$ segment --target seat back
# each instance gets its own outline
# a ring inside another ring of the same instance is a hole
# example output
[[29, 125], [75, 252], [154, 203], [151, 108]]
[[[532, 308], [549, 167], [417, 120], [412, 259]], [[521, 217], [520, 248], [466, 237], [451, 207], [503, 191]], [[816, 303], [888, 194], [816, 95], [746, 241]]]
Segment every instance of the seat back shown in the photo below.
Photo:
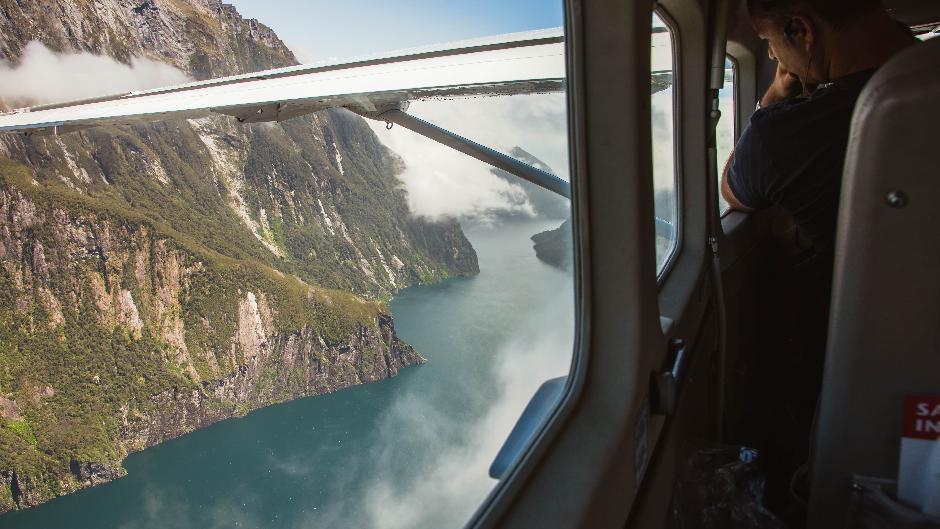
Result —
[[859, 98], [854, 114], [844, 173], [837, 237], [832, 303], [823, 386], [814, 447], [811, 476], [810, 529], [843, 528], [854, 474], [888, 478], [897, 477], [903, 401], [908, 394], [940, 394], [940, 38], [910, 47], [883, 66], [872, 78]]

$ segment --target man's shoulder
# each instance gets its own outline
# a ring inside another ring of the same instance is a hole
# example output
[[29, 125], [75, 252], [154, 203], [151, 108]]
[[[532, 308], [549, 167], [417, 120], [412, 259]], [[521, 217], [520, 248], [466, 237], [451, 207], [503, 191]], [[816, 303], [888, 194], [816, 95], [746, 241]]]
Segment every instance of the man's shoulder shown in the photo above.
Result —
[[796, 116], [804, 114], [811, 114], [814, 101], [810, 98], [804, 97], [798, 97], [775, 103], [766, 107], [758, 109], [751, 117], [751, 122], [759, 126], [773, 125], [778, 122], [784, 121], [790, 121]]
[[[828, 144], [832, 137], [848, 130], [848, 119], [852, 110], [843, 111], [841, 102], [835, 102], [813, 97], [799, 97], [774, 104], [756, 111], [752, 116], [750, 121], [752, 134], [769, 150], [780, 154], [807, 149], [812, 150], [815, 145]], [[841, 116], [848, 111], [847, 117]]]
[[807, 130], [808, 126], [821, 127], [825, 130], [832, 127], [847, 128], [853, 110], [861, 89], [874, 70], [870, 70], [851, 75], [832, 83], [828, 87], [819, 89], [810, 97], [798, 97], [776, 103], [756, 111], [751, 118], [751, 123], [762, 129], [780, 130], [784, 131], [796, 127], [812, 134], [812, 129]]

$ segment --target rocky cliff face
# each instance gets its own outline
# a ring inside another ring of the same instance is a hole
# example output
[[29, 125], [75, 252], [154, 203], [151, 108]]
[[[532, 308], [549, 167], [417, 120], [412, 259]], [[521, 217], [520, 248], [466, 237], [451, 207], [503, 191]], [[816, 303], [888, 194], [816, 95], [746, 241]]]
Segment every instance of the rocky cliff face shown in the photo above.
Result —
[[537, 233], [531, 237], [537, 258], [546, 263], [566, 271], [571, 271], [573, 266], [573, 256], [572, 252], [573, 244], [572, 222], [570, 217], [564, 221], [558, 228]]
[[[241, 126], [224, 117], [141, 126], [95, 129], [65, 136], [29, 139], [0, 136], [0, 510], [24, 508], [71, 491], [120, 477], [125, 454], [258, 407], [394, 376], [399, 369], [423, 361], [411, 347], [397, 339], [383, 300], [404, 286], [478, 272], [475, 252], [456, 223], [426, 223], [411, 217], [396, 177], [402, 161], [382, 146], [363, 120], [340, 109], [278, 124]], [[56, 51], [88, 51], [126, 62], [138, 56], [172, 64], [197, 79], [293, 64], [295, 58], [272, 31], [256, 21], [242, 19], [233, 8], [213, 0], [61, 0], [39, 3], [0, 0], [0, 58], [16, 63], [28, 42], [37, 39]]]

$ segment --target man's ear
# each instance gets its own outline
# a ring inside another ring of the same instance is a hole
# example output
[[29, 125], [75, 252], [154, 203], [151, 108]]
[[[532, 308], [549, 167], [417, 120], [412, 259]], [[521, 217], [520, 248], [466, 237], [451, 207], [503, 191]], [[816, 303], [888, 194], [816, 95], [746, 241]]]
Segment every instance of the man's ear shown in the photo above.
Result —
[[800, 47], [809, 52], [811, 51], [816, 39], [817, 28], [814, 22], [811, 18], [801, 15], [795, 15], [786, 24], [784, 28], [784, 35], [790, 45]]

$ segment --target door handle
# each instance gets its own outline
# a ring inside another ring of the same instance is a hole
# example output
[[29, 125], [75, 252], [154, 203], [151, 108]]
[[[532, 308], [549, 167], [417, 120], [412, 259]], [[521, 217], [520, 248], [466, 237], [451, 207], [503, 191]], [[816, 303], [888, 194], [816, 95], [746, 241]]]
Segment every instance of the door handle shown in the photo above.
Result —
[[688, 361], [688, 351], [685, 341], [681, 339], [672, 339], [670, 343], [670, 353], [673, 359], [671, 368], [658, 374], [653, 377], [651, 401], [651, 411], [656, 414], [665, 415], [671, 415], [675, 412]]

